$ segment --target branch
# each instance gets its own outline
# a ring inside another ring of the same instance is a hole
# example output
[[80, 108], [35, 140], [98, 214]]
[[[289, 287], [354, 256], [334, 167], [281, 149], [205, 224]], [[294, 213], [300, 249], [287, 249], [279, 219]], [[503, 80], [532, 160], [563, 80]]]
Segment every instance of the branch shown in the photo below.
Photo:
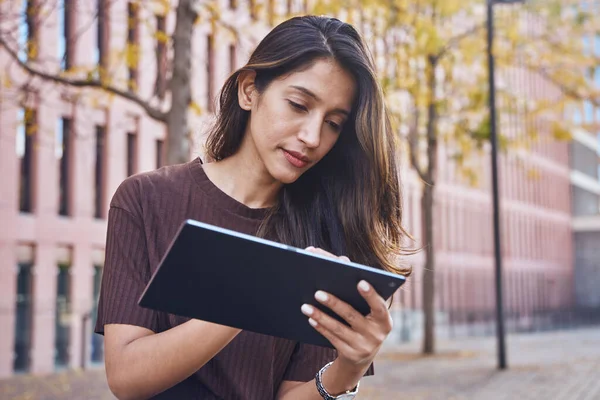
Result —
[[32, 67], [20, 59], [15, 51], [9, 47], [4, 38], [0, 36], [0, 46], [4, 48], [13, 60], [24, 70], [29, 74], [49, 81], [74, 87], [85, 88], [83, 87], [101, 89], [130, 101], [142, 107], [147, 114], [155, 120], [165, 122], [168, 114], [151, 106], [148, 102], [141, 99], [137, 96], [133, 94], [117, 88], [113, 86], [108, 86], [97, 80], [90, 80], [72, 79], [66, 78], [40, 71]]
[[223, 19], [220, 15], [220, 11], [214, 7], [212, 3], [202, 2], [202, 3], [195, 1], [190, 5], [192, 12], [196, 13], [196, 15], [200, 15], [201, 11], [206, 11], [209, 15], [211, 22], [223, 28], [234, 36], [236, 43], [239, 43], [239, 39], [242, 35], [240, 31], [239, 27], [234, 24], [229, 23]]
[[440, 51], [440, 52], [435, 55], [435, 62], [439, 61], [443, 57], [444, 57], [447, 52], [451, 50], [464, 39], [476, 33], [480, 30], [485, 26], [483, 25], [478, 25], [456, 36], [449, 39], [447, 43]]
[[[595, 65], [600, 64], [600, 56], [596, 54], [586, 54], [576, 47], [567, 45], [564, 44], [562, 38], [556, 38], [551, 35], [551, 33], [545, 32], [537, 36], [532, 37], [528, 40], [528, 44], [534, 43], [541, 43], [542, 45], [546, 45], [556, 54], [560, 54], [562, 59], [573, 57], [582, 56], [591, 61], [591, 63]], [[524, 42], [519, 46], [524, 48]]]
[[541, 68], [537, 69], [529, 65], [526, 67], [536, 73], [549, 82], [559, 88], [560, 91], [567, 96], [575, 100], [586, 101], [590, 101], [595, 107], [600, 107], [600, 100], [595, 97], [587, 97], [578, 92], [577, 88], [570, 87], [551, 76], [545, 69]]
[[413, 167], [416, 171], [422, 181], [426, 181], [425, 174], [422, 170], [419, 162], [418, 153], [418, 134], [419, 120], [420, 114], [419, 109], [415, 106], [414, 113], [414, 119], [413, 123], [409, 127], [408, 137], [408, 141], [410, 152], [410, 160]]

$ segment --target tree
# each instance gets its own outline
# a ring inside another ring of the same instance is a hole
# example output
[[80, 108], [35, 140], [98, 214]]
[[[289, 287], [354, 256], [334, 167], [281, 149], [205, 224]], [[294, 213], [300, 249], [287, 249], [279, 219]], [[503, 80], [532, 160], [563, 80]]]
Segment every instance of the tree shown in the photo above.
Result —
[[[317, 6], [319, 13], [333, 13], [357, 23], [367, 37], [383, 41], [384, 52], [375, 55], [384, 89], [398, 129], [408, 144], [410, 162], [423, 184], [421, 201], [423, 242], [425, 253], [423, 288], [424, 335], [422, 349], [423, 353], [433, 353], [435, 349], [434, 320], [435, 289], [434, 206], [440, 144], [443, 144], [462, 176], [473, 185], [477, 181], [479, 168], [473, 153], [487, 153], [490, 132], [485, 31], [485, 0], [351, 0], [340, 3], [325, 0]], [[573, 2], [529, 0], [526, 5], [496, 6], [496, 62], [505, 85], [497, 85], [499, 115], [516, 117], [520, 122], [520, 128], [525, 134], [519, 137], [499, 129], [499, 142], [502, 150], [526, 147], [538, 138], [541, 124], [550, 125], [549, 134], [556, 139], [569, 139], [573, 124], [566, 114], [570, 107], [586, 100], [598, 104], [598, 95], [587, 69], [598, 64], [598, 59], [582, 50], [582, 37], [598, 30], [598, 14]], [[529, 79], [541, 79], [553, 95], [537, 97], [515, 84], [514, 75], [516, 71], [525, 72]], [[372, 39], [371, 48], [378, 49]]]
[[[166, 161], [169, 165], [189, 160], [191, 140], [188, 125], [189, 112], [202, 113], [201, 109], [193, 99], [191, 83], [192, 73], [192, 39], [195, 26], [200, 22], [209, 22], [213, 30], [222, 29], [227, 30], [237, 39], [239, 30], [221, 18], [218, 2], [201, 2], [197, 0], [179, 0], [173, 11], [170, 0], [158, 0], [150, 2], [138, 1], [129, 3], [129, 15], [122, 18], [128, 29], [128, 38], [121, 48], [112, 49], [105, 43], [105, 59], [99, 60], [98, 65], [88, 66], [69, 65], [69, 55], [66, 46], [61, 60], [53, 59], [41, 59], [38, 34], [45, 24], [50, 24], [48, 16], [58, 14], [63, 18], [70, 18], [69, 14], [83, 10], [86, 2], [70, 0], [23, 0], [21, 8], [18, 1], [3, 3], [4, 13], [0, 33], [0, 47], [18, 69], [18, 77], [10, 76], [11, 67], [4, 77], [4, 84], [17, 88], [17, 92], [24, 93], [35, 84], [36, 79], [56, 84], [57, 88], [67, 91], [71, 89], [94, 89], [93, 97], [106, 95], [119, 97], [138, 105], [150, 118], [165, 124], [167, 130]], [[165, 68], [157, 69], [156, 83], [152, 95], [145, 97], [140, 94], [132, 76], [119, 80], [119, 70], [139, 68], [139, 46], [136, 42], [136, 28], [143, 23], [152, 29], [156, 39], [156, 65], [162, 64]], [[104, 24], [110, 7], [120, 3], [116, 0], [99, 0], [99, 8], [90, 13], [83, 27], [79, 30], [69, 29], [65, 34], [67, 42], [74, 43], [97, 24]], [[144, 15], [159, 16], [162, 20], [171, 13], [175, 14], [175, 27], [170, 35], [154, 21], [142, 20], [139, 16], [142, 10]], [[57, 64], [62, 64], [62, 68], [57, 70]], [[97, 39], [106, 41], [106, 36]]]
[[[438, 167], [438, 154], [439, 142], [443, 140], [452, 144], [455, 149], [454, 158], [460, 162], [464, 172], [469, 171], [465, 162], [471, 141], [480, 127], [485, 113], [485, 97], [481, 92], [485, 86], [484, 59], [482, 25], [474, 5], [456, 1], [428, 1], [402, 5], [388, 17], [388, 25], [402, 27], [401, 36], [392, 43], [391, 52], [398, 66], [397, 72], [385, 85], [387, 93], [399, 95], [403, 104], [393, 109], [397, 122], [409, 128], [406, 137], [409, 149], [410, 163], [423, 183], [421, 199], [421, 219], [425, 257], [422, 297], [424, 322], [423, 353], [433, 353], [435, 348], [434, 324], [435, 320], [435, 276], [434, 217], [433, 213]], [[465, 24], [458, 24], [457, 20], [469, 21]]]

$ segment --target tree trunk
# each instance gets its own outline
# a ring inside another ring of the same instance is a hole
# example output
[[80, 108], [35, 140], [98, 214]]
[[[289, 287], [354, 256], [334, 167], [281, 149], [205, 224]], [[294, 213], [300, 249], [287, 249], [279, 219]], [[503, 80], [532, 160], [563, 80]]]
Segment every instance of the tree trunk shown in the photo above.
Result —
[[169, 84], [169, 91], [171, 95], [171, 107], [167, 115], [167, 122], [166, 160], [167, 164], [178, 164], [188, 162], [191, 155], [190, 148], [191, 140], [188, 125], [188, 110], [191, 100], [191, 45], [195, 22], [197, 15], [194, 5], [194, 0], [179, 0], [176, 12], [176, 24], [173, 36], [173, 47], [172, 74]]
[[423, 286], [422, 297], [424, 320], [424, 327], [423, 346], [422, 350], [424, 354], [433, 354], [435, 351], [435, 327], [434, 323], [435, 309], [434, 305], [435, 281], [435, 250], [433, 244], [433, 209], [434, 187], [425, 183], [421, 199], [422, 217], [422, 225], [423, 237], [425, 245], [425, 261], [423, 277]]
[[435, 73], [439, 59], [433, 55], [428, 58], [427, 78], [428, 94], [429, 94], [427, 114], [427, 164], [421, 204], [422, 208], [422, 224], [425, 248], [425, 267], [423, 277], [423, 300], [424, 325], [423, 354], [431, 354], [435, 352], [435, 257], [433, 219], [433, 212], [435, 188], [437, 172], [437, 140], [438, 108], [436, 95], [437, 85]]

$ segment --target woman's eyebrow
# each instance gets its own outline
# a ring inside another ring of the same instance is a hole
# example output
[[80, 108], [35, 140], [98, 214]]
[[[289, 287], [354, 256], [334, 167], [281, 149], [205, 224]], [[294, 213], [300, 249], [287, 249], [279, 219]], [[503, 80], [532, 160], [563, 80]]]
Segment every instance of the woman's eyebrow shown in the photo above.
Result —
[[317, 101], [319, 102], [321, 101], [320, 97], [310, 90], [302, 86], [292, 85], [291, 88], [295, 89], [313, 98]]
[[[322, 102], [319, 96], [310, 90], [302, 86], [295, 85], [291, 85], [290, 87], [303, 93], [313, 98], [313, 99], [318, 102]], [[347, 117], [350, 113], [350, 112], [344, 109], [339, 108], [335, 108], [332, 112], [343, 114]]]

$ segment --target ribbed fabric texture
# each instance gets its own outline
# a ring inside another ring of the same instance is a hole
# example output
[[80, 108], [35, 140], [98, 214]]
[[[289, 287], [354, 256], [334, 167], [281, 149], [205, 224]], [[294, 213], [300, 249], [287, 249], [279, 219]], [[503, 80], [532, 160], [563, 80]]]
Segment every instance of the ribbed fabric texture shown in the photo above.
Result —
[[[255, 234], [266, 211], [247, 207], [224, 193], [210, 181], [204, 172], [200, 158], [185, 164], [165, 167], [158, 170], [129, 177], [121, 184], [111, 201], [108, 222], [105, 264], [95, 331], [103, 335], [105, 324], [128, 324], [144, 327], [158, 333], [183, 323], [188, 319], [143, 308], [137, 305], [140, 296], [182, 222], [189, 218], [249, 234]], [[240, 334], [216, 356], [194, 375], [153, 399], [189, 399], [264, 400], [273, 399], [282, 380], [310, 381], [321, 367], [335, 358], [335, 352], [330, 349], [304, 344], [245, 331]]]

